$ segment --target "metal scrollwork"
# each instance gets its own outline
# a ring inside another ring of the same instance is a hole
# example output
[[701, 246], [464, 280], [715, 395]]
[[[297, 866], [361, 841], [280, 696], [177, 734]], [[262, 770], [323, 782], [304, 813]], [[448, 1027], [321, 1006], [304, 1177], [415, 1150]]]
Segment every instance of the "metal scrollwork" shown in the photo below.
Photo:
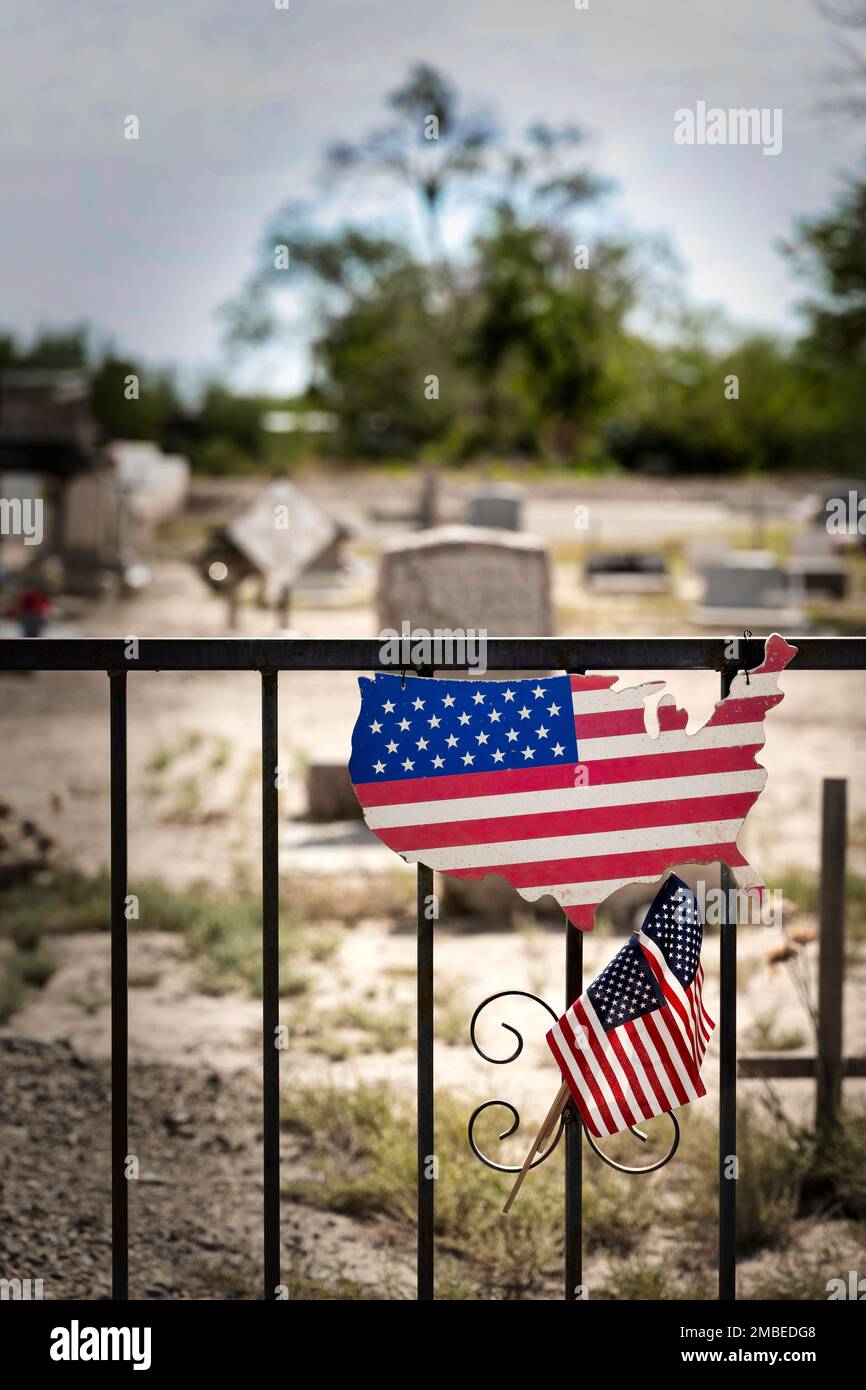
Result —
[[[506, 1065], [516, 1060], [522, 1053], [524, 1046], [523, 1035], [507, 1021], [500, 1025], [515, 1036], [516, 1046], [509, 1056], [501, 1058], [489, 1056], [479, 1045], [476, 1035], [476, 1024], [483, 1010], [498, 999], [509, 997], [527, 998], [542, 1006], [556, 1022], [558, 1014], [539, 996], [523, 990], [502, 990], [488, 997], [475, 1009], [470, 1024], [470, 1037], [474, 1050], [485, 1060], [495, 1065]], [[491, 1099], [478, 1106], [471, 1114], [468, 1124], [468, 1140], [473, 1153], [486, 1166], [498, 1172], [518, 1173], [522, 1165], [505, 1165], [498, 1163], [483, 1153], [475, 1140], [474, 1127], [481, 1114], [491, 1107], [500, 1106], [511, 1113], [513, 1123], [499, 1135], [500, 1143], [515, 1134], [520, 1126], [520, 1114], [510, 1101], [502, 1099]], [[641, 1166], [630, 1166], [622, 1164], [605, 1154], [585, 1125], [581, 1125], [588, 1143], [596, 1155], [608, 1166], [621, 1173], [633, 1175], [656, 1172], [670, 1162], [678, 1150], [681, 1134], [677, 1119], [671, 1112], [667, 1112], [674, 1129], [673, 1142], [666, 1155], [652, 1164]], [[579, 1119], [573, 1104], [570, 1100], [564, 1110], [553, 1140], [533, 1161], [530, 1167], [534, 1169], [549, 1158], [560, 1142], [566, 1123]], [[647, 1135], [635, 1126], [629, 1126], [629, 1132], [642, 1142], [647, 1143]]]
[[[616, 1171], [627, 1174], [640, 1174], [654, 1172], [665, 1166], [674, 1156], [679, 1146], [680, 1138], [680, 1128], [676, 1117], [670, 1112], [666, 1112], [674, 1127], [673, 1143], [668, 1153], [662, 1158], [653, 1164], [644, 1166], [630, 1166], [624, 1165], [611, 1158], [600, 1149], [596, 1141], [587, 1128], [583, 1126], [586, 1139], [590, 1146], [599, 1158]], [[643, 1142], [647, 1142], [647, 1135], [634, 1126], [629, 1126], [629, 1132]]]
[[[474, 1050], [485, 1060], [495, 1065], [506, 1065], [517, 1059], [523, 1051], [524, 1043], [521, 1033], [509, 1023], [503, 1021], [501, 1026], [514, 1035], [517, 1041], [515, 1050], [507, 1057], [497, 1059], [484, 1052], [476, 1038], [476, 1025], [482, 1011], [490, 1004], [501, 998], [516, 996], [529, 999], [545, 1008], [555, 1022], [557, 1018], [555, 1011], [543, 1000], [528, 991], [518, 990], [504, 990], [489, 996], [474, 1011], [470, 1024], [470, 1037]], [[470, 1117], [468, 1125], [468, 1136], [470, 1147], [478, 1159], [488, 1167], [498, 1172], [517, 1173], [522, 1165], [502, 1165], [487, 1157], [477, 1145], [474, 1135], [474, 1126], [479, 1116], [487, 1109], [496, 1106], [501, 1106], [512, 1114], [513, 1122], [498, 1138], [503, 1141], [515, 1134], [520, 1124], [519, 1112], [511, 1102], [500, 1099], [491, 1099], [478, 1106]], [[566, 1117], [564, 1113], [554, 1138], [549, 1147], [538, 1155], [530, 1167], [534, 1168], [546, 1160], [559, 1144], [564, 1128]]]

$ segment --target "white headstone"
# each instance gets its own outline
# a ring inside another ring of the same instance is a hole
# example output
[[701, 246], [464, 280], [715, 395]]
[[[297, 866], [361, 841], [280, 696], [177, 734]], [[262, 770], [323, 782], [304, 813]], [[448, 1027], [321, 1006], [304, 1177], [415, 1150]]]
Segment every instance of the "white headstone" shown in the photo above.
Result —
[[276, 481], [265, 488], [260, 496], [248, 510], [226, 527], [226, 535], [257, 571], [279, 588], [291, 588], [301, 573], [333, 542], [337, 534], [337, 525], [293, 484], [285, 481]]

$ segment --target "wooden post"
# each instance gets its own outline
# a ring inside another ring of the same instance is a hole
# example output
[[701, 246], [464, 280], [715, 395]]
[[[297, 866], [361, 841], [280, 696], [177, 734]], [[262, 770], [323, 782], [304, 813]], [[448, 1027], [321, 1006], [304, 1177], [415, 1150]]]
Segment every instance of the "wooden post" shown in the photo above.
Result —
[[845, 887], [847, 829], [846, 806], [847, 782], [843, 779], [825, 779], [823, 783], [820, 889], [820, 958], [819, 963], [816, 1116], [816, 1130], [826, 1130], [835, 1123], [840, 1109], [843, 1047], [843, 998]]

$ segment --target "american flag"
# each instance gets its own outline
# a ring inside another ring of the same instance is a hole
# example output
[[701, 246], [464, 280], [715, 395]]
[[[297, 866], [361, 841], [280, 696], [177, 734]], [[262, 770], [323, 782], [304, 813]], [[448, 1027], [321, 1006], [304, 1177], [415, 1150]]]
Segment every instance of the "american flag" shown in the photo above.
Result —
[[591, 930], [597, 906], [624, 883], [656, 881], [671, 866], [722, 860], [738, 871], [740, 887], [760, 887], [760, 881], [736, 845], [737, 834], [768, 775], [755, 758], [764, 742], [764, 716], [782, 699], [777, 676], [797, 652], [776, 634], [766, 644], [764, 660], [747, 678], [738, 673], [728, 696], [699, 731], [686, 734], [687, 712], [666, 695], [658, 704], [659, 735], [651, 738], [645, 726], [644, 700], [664, 689], [664, 682], [651, 682], [615, 691], [616, 675], [560, 676], [507, 681], [426, 679], [387, 674], [361, 679], [361, 711], [354, 730], [350, 774], [367, 823], [379, 839], [410, 862], [422, 862], [443, 873], [473, 879], [500, 874], [529, 901], [551, 894], [578, 928]]
[[694, 894], [676, 875], [670, 875], [656, 895], [639, 934], [634, 934], [592, 984], [550, 1030], [546, 1038], [583, 1121], [594, 1137], [614, 1134], [641, 1120], [672, 1110], [706, 1094], [699, 1072], [713, 1024], [702, 1003], [703, 972], [700, 960], [702, 926]]

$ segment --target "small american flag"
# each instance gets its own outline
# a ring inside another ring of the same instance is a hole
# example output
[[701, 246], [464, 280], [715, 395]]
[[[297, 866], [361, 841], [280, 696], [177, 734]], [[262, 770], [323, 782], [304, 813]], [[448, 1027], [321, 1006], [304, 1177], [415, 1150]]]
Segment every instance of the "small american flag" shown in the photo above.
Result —
[[700, 1068], [713, 1025], [702, 1003], [703, 972], [700, 960], [702, 926], [694, 894], [675, 874], [669, 876], [656, 896], [639, 933], [634, 935], [546, 1036], [585, 1126], [595, 1137], [617, 1133], [641, 1120], [672, 1110], [707, 1093], [700, 1077]]

